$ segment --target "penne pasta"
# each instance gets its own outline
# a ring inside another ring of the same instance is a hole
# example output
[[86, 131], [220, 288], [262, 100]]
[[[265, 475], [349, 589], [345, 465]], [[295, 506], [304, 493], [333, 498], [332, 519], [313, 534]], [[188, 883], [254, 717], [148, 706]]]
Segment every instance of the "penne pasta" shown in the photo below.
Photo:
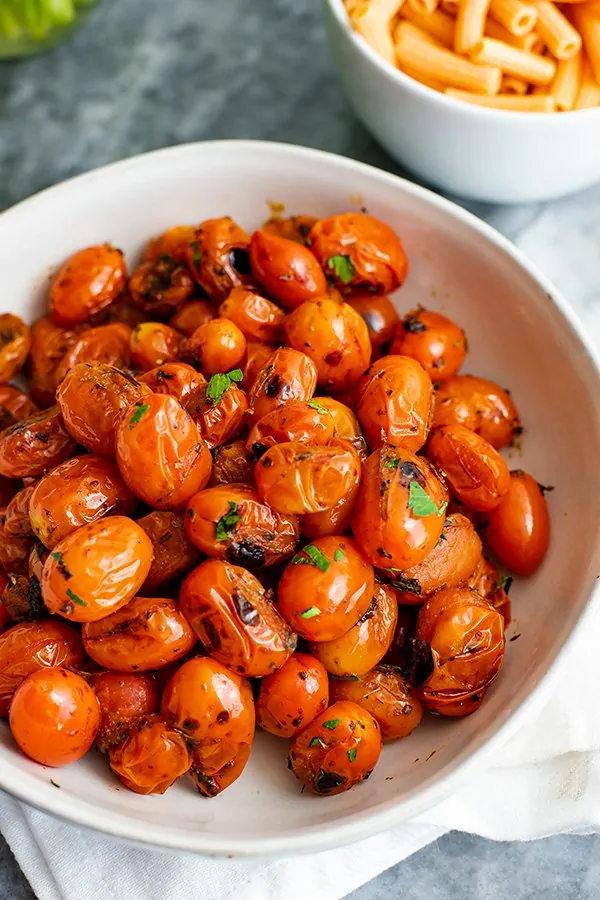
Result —
[[491, 18], [503, 25], [508, 31], [516, 35], [523, 35], [533, 30], [537, 21], [537, 12], [531, 5], [524, 3], [519, 0], [491, 0], [489, 12]]
[[[417, 41], [421, 41], [430, 44], [430, 45], [439, 47], [443, 46], [433, 35], [414, 25], [410, 22], [406, 21], [402, 22], [404, 33], [411, 36]], [[400, 23], [396, 29], [395, 36], [397, 34]]]
[[425, 15], [416, 11], [407, 3], [402, 10], [402, 16], [408, 21], [433, 37], [441, 44], [449, 49], [453, 47], [455, 20], [443, 12], [439, 8], [429, 15]]
[[456, 20], [456, 25], [454, 35], [454, 50], [458, 53], [466, 53], [482, 39], [490, 3], [490, 0], [460, 0]]
[[593, 6], [589, 4], [583, 4], [574, 8], [572, 12], [574, 23], [581, 35], [583, 40], [583, 44], [593, 72], [596, 81], [600, 85], [600, 10], [597, 6]]
[[594, 76], [589, 59], [583, 55], [581, 80], [578, 94], [574, 106], [576, 110], [585, 109], [600, 106], [600, 86], [597, 82]]
[[395, 66], [395, 58], [394, 47], [390, 31], [390, 23], [402, 5], [403, 0], [346, 0], [346, 7], [352, 26], [379, 55], [391, 64]]
[[520, 96], [512, 94], [500, 94], [493, 96], [487, 96], [450, 88], [444, 92], [448, 96], [470, 103], [495, 109], [528, 112], [547, 113], [555, 111], [555, 101], [551, 95], [532, 95]]
[[567, 60], [558, 61], [556, 74], [550, 86], [549, 91], [555, 99], [557, 110], [562, 112], [570, 110], [574, 107], [579, 91], [581, 83], [582, 67], [582, 55], [580, 51], [576, 56], [574, 56]]
[[501, 94], [507, 94], [522, 95], [527, 94], [529, 85], [526, 81], [506, 74], [502, 79], [500, 91]]
[[558, 60], [566, 60], [576, 55], [581, 50], [582, 39], [580, 34], [551, 0], [530, 0], [532, 6], [536, 9], [538, 16], [536, 31], [550, 51]]
[[486, 22], [484, 36], [493, 38], [500, 40], [524, 50], [532, 52], [538, 52], [532, 50], [533, 46], [540, 41], [536, 33], [532, 31], [524, 35], [515, 35], [510, 32], [502, 25], [488, 17]]
[[417, 12], [425, 14], [431, 14], [436, 10], [439, 4], [439, 0], [407, 0], [408, 5], [412, 7]]
[[444, 93], [446, 89], [446, 85], [443, 83], [435, 79], [426, 77], [407, 66], [403, 66], [400, 70], [415, 80], [418, 81], [428, 87], [439, 92]]
[[455, 17], [458, 11], [458, 0], [441, 0], [440, 7], [445, 14]]
[[491, 38], [484, 38], [471, 53], [471, 58], [474, 62], [499, 67], [504, 73], [525, 79], [533, 84], [543, 85], [552, 81], [556, 70], [556, 63], [549, 58], [528, 52]]

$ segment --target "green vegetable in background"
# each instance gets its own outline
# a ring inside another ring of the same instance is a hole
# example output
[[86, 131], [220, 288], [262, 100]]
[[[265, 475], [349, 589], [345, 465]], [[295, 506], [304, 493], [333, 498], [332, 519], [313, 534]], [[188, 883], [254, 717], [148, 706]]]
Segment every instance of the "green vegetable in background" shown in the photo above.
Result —
[[28, 38], [38, 41], [44, 41], [55, 28], [63, 28], [74, 23], [78, 14], [82, 8], [91, 6], [96, 0], [0, 0], [0, 36], [6, 40], [17, 41], [23, 38]]

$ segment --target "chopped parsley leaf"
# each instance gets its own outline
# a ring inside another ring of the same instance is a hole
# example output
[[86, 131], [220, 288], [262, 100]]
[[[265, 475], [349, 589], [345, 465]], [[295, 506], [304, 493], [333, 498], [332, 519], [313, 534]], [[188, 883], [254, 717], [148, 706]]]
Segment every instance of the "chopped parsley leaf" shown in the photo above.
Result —
[[347, 755], [350, 762], [354, 762], [356, 760], [357, 752], [357, 748], [352, 748], [347, 751]]
[[339, 547], [335, 550], [334, 557], [334, 561], [337, 562], [345, 561], [346, 560], [346, 556], [341, 547]]
[[399, 467], [401, 461], [400, 458], [394, 458], [388, 460], [384, 463], [384, 467], [387, 468], [394, 468], [394, 469]]
[[296, 565], [313, 565], [325, 572], [329, 569], [330, 563], [326, 556], [316, 547], [311, 544], [307, 544], [300, 553], [295, 555], [291, 562]]
[[418, 517], [426, 517], [435, 514], [439, 514], [438, 508], [431, 498], [417, 481], [411, 481], [409, 487], [408, 508]]
[[335, 730], [342, 720], [339, 718], [328, 720], [323, 723], [323, 727], [329, 730]]
[[328, 268], [334, 272], [337, 277], [341, 280], [343, 284], [349, 284], [353, 279], [356, 273], [355, 268], [349, 256], [345, 255], [334, 255], [329, 258], [328, 263]]
[[319, 737], [313, 737], [309, 743], [309, 747], [319, 746], [323, 749], [327, 749], [327, 744]]
[[500, 576], [498, 581], [494, 588], [493, 593], [499, 590], [503, 590], [508, 595], [511, 588], [514, 579], [510, 576]]
[[309, 406], [317, 411], [322, 414], [329, 414], [329, 410], [326, 409], [318, 400], [314, 398], [308, 401], [308, 406]]
[[201, 254], [198, 242], [194, 240], [191, 244], [193, 253], [192, 254], [192, 258], [194, 266], [198, 269], [201, 263]]
[[70, 589], [67, 589], [66, 593], [67, 597], [75, 603], [81, 606], [87, 606], [87, 603], [84, 601]]
[[145, 413], [150, 409], [150, 404], [145, 404], [139, 403], [135, 405], [138, 406], [137, 407], [130, 419], [128, 427], [131, 431], [135, 425], [140, 422]]
[[207, 398], [212, 401], [214, 406], [218, 405], [221, 401], [224, 395], [234, 382], [241, 382], [243, 378], [243, 373], [241, 369], [235, 369], [227, 373], [217, 373], [211, 376], [206, 393]]
[[241, 519], [241, 515], [237, 512], [238, 508], [238, 504], [232, 501], [228, 501], [229, 511], [219, 519], [215, 526], [215, 539], [218, 541], [225, 541], [229, 539], [229, 532], [234, 529], [236, 525]]
[[316, 607], [312, 606], [300, 613], [300, 617], [304, 619], [309, 619], [314, 617], [320, 615], [321, 611]]

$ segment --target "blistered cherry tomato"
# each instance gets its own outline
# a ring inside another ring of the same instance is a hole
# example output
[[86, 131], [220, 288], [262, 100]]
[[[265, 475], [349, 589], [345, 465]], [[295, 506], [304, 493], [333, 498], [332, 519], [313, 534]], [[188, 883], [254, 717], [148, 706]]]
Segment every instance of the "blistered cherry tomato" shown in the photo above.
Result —
[[507, 464], [494, 447], [478, 435], [461, 425], [454, 425], [436, 429], [432, 432], [428, 443], [427, 452], [429, 458], [444, 474], [452, 491], [463, 504], [477, 511], [486, 512], [497, 506], [510, 487], [511, 480]]
[[208, 482], [212, 466], [210, 453], [191, 417], [176, 399], [167, 395], [153, 394], [129, 406], [124, 412], [116, 430], [115, 446], [118, 465], [125, 482], [134, 494], [155, 508], [176, 510], [183, 509], [191, 497]]
[[318, 220], [315, 217], [306, 215], [296, 215], [285, 218], [281, 218], [275, 215], [263, 224], [263, 231], [306, 245], [308, 237], [312, 228]]
[[27, 575], [27, 562], [32, 543], [30, 539], [17, 536], [6, 532], [4, 520], [6, 515], [3, 510], [0, 514], [0, 565], [7, 574], [22, 575]]
[[213, 455], [213, 469], [209, 485], [216, 486], [221, 484], [244, 483], [253, 483], [253, 473], [256, 460], [253, 454], [246, 449], [245, 440], [237, 440], [216, 448]]
[[156, 510], [137, 520], [137, 524], [144, 530], [153, 543], [154, 549], [154, 558], [143, 589], [153, 589], [176, 578], [180, 577], [190, 571], [200, 558], [200, 554], [198, 550], [186, 535], [183, 516], [172, 512]]
[[0, 573], [0, 634], [3, 630], [10, 618], [10, 616], [1, 599], [1, 594], [6, 586], [7, 582], [7, 577], [2, 573]]
[[230, 382], [225, 391], [220, 398], [211, 397], [212, 389], [205, 383], [201, 385], [184, 401], [184, 405], [196, 424], [203, 439], [211, 450], [229, 441], [239, 433], [245, 424], [248, 402], [245, 392], [238, 387], [234, 382]]
[[238, 287], [233, 289], [229, 295], [221, 304], [219, 308], [219, 315], [234, 322], [247, 339], [261, 342], [274, 343], [279, 339], [281, 328], [285, 315], [283, 311], [274, 303], [256, 292], [243, 287]]
[[330, 678], [330, 691], [332, 701], [351, 701], [371, 714], [378, 722], [384, 742], [407, 738], [421, 722], [423, 715], [423, 708], [413, 685], [394, 668], [384, 665], [380, 665], [354, 680]]
[[0, 431], [1, 431], [18, 421], [36, 414], [39, 410], [37, 406], [27, 394], [8, 384], [0, 384]]
[[96, 739], [96, 743], [100, 750], [105, 752], [121, 743], [139, 720], [158, 711], [159, 705], [159, 693], [155, 679], [150, 675], [103, 671], [91, 675], [88, 680], [95, 693], [99, 703], [101, 712], [101, 723]]
[[126, 289], [112, 305], [89, 321], [95, 324], [110, 323], [120, 323], [126, 326], [132, 330], [146, 320], [143, 312], [134, 305], [131, 300], [129, 294]]
[[516, 574], [523, 576], [529, 576], [535, 573], [542, 563], [548, 549], [550, 534], [550, 520], [543, 489], [533, 477], [521, 470], [515, 470], [510, 473], [509, 489], [500, 502], [489, 514], [485, 535], [490, 550], [500, 563]]
[[294, 400], [311, 400], [317, 384], [317, 370], [315, 364], [305, 353], [281, 346], [272, 355], [256, 376], [253, 385], [248, 388], [251, 413], [250, 422], [253, 425], [265, 415], [282, 404]]
[[183, 736], [158, 716], [150, 716], [139, 721], [132, 729], [123, 742], [109, 750], [111, 769], [128, 789], [139, 794], [163, 794], [178, 779], [189, 771], [191, 764], [191, 756]]
[[389, 344], [393, 337], [399, 321], [398, 314], [391, 300], [386, 295], [376, 295], [366, 292], [355, 292], [347, 298], [348, 304], [362, 317], [367, 326], [374, 354], [379, 355], [384, 347]]
[[192, 367], [184, 363], [176, 362], [168, 362], [163, 365], [150, 370], [139, 376], [139, 381], [149, 387], [154, 393], [167, 394], [174, 397], [184, 405], [191, 394], [205, 382], [204, 377]]
[[160, 322], [144, 322], [136, 327], [131, 335], [130, 347], [131, 351], [131, 359], [134, 366], [145, 372], [160, 366], [166, 363], [175, 361], [179, 358], [184, 339], [180, 333], [170, 326]]
[[180, 307], [192, 296], [195, 287], [194, 282], [186, 266], [180, 262], [167, 255], [155, 261], [146, 261], [132, 272], [128, 284], [129, 292], [134, 303], [149, 316], [168, 316]]
[[183, 262], [186, 260], [188, 245], [194, 238], [195, 230], [195, 226], [189, 225], [184, 225], [173, 227], [164, 232], [157, 237], [150, 240], [146, 248], [144, 255], [144, 260], [156, 262], [165, 257], [170, 257], [179, 262]]
[[365, 440], [360, 427], [358, 420], [351, 408], [333, 397], [320, 397], [317, 402], [328, 411], [333, 420], [335, 438], [346, 440], [352, 444], [363, 462], [366, 460], [368, 453]]
[[196, 230], [193, 238], [188, 245], [186, 257], [188, 265], [199, 285], [213, 301], [222, 302], [234, 287], [252, 282], [248, 246], [249, 238], [246, 232], [241, 229], [229, 216], [219, 218], [206, 220], [200, 224]]
[[347, 533], [349, 529], [354, 507], [358, 495], [359, 485], [358, 483], [332, 507], [318, 512], [306, 514], [300, 517], [300, 530], [311, 541], [321, 537], [332, 535], [342, 535]]
[[419, 608], [415, 606], [398, 606], [398, 619], [393, 640], [383, 662], [388, 665], [407, 673], [410, 671], [412, 661], [413, 639], [415, 635], [417, 617]]
[[10, 381], [19, 373], [25, 362], [31, 347], [31, 333], [29, 328], [20, 317], [9, 313], [0, 314], [0, 383]]
[[342, 700], [334, 703], [291, 740], [289, 755], [289, 765], [294, 773], [313, 794], [330, 796], [344, 792], [369, 777], [379, 758], [382, 747], [382, 738], [377, 720], [367, 711], [351, 701]]
[[31, 484], [26, 487], [21, 489], [11, 500], [6, 509], [4, 519], [4, 533], [8, 535], [13, 535], [21, 537], [33, 537], [34, 534], [29, 514], [29, 506], [31, 497], [35, 488], [35, 484]]
[[508, 446], [522, 431], [518, 412], [508, 392], [489, 380], [470, 375], [457, 375], [445, 381], [436, 389], [434, 399], [434, 427], [459, 424], [473, 430], [497, 449]]
[[178, 331], [186, 337], [190, 337], [201, 325], [205, 324], [218, 316], [218, 308], [210, 301], [205, 299], [189, 300], [178, 310], [173, 314], [169, 320], [169, 325]]
[[71, 325], [81, 323], [108, 306], [116, 299], [124, 287], [127, 273], [123, 252], [107, 244], [85, 248], [75, 253], [60, 268], [50, 288], [50, 310], [56, 322], [62, 325]]
[[359, 545], [373, 564], [381, 568], [404, 569], [422, 562], [434, 548], [442, 533], [448, 497], [448, 492], [428, 461], [407, 451], [385, 445], [370, 456], [363, 468], [363, 475], [352, 519], [352, 530]]
[[292, 310], [304, 302], [323, 296], [326, 292], [327, 284], [323, 270], [309, 249], [296, 242], [264, 230], [257, 230], [252, 234], [250, 242], [250, 259], [253, 273], [269, 294], [285, 309]]
[[12, 621], [18, 622], [39, 620], [47, 616], [47, 611], [41, 596], [40, 581], [36, 578], [30, 578], [24, 575], [17, 575], [9, 574], [8, 582], [1, 596], [2, 604]]
[[317, 398], [307, 401], [291, 401], [273, 410], [257, 422], [251, 430], [245, 445], [258, 457], [270, 447], [278, 443], [291, 442], [308, 442], [319, 444], [327, 444], [334, 436], [334, 420], [327, 408], [321, 405]]
[[388, 225], [367, 214], [351, 212], [332, 216], [318, 221], [311, 230], [309, 237], [309, 245], [325, 271], [332, 278], [339, 289], [360, 288], [387, 295], [403, 284], [408, 272], [408, 260], [398, 236]]
[[456, 374], [463, 363], [467, 350], [466, 338], [463, 331], [453, 322], [445, 316], [419, 307], [409, 312], [398, 326], [389, 353], [411, 357], [420, 363], [434, 382], [441, 382]]
[[115, 323], [87, 329], [66, 352], [59, 364], [56, 371], [56, 380], [59, 385], [72, 367], [78, 364], [86, 362], [95, 362], [119, 368], [128, 368], [130, 361], [130, 346], [131, 328], [121, 323]]
[[243, 376], [242, 385], [245, 391], [250, 392], [258, 376], [276, 350], [276, 346], [253, 341], [247, 341], [246, 358], [243, 367]]
[[56, 546], [44, 565], [42, 587], [44, 601], [50, 612], [59, 614], [75, 622], [91, 622], [105, 617], [128, 603], [144, 582], [149, 572], [153, 556], [153, 543], [139, 525], [124, 516], [110, 516], [81, 527], [65, 538]]
[[57, 324], [52, 317], [48, 315], [37, 320], [31, 327], [31, 348], [28, 365], [30, 376], [30, 389], [32, 398], [42, 406], [52, 405], [55, 401], [55, 393], [57, 384], [56, 371], [58, 366], [68, 349], [76, 343], [85, 326], [78, 326], [70, 329]]
[[509, 596], [509, 591], [513, 580], [509, 577], [500, 577], [496, 566], [488, 559], [482, 555], [476, 568], [468, 581], [468, 586], [472, 588], [483, 597], [489, 601], [502, 614], [506, 630], [511, 621], [511, 602]]
[[70, 457], [75, 452], [76, 443], [66, 429], [59, 407], [55, 406], [14, 424], [0, 433], [0, 474], [12, 478], [36, 477], [43, 474]]
[[425, 444], [431, 423], [433, 389], [431, 379], [419, 363], [406, 356], [388, 356], [373, 363], [365, 373], [358, 386], [358, 401], [356, 412], [365, 437], [371, 449], [376, 449], [385, 443], [416, 452]]
[[278, 671], [262, 679], [256, 705], [257, 723], [265, 730], [279, 737], [290, 738], [307, 726], [321, 712], [328, 707], [329, 699], [328, 675], [324, 667], [314, 656], [303, 653], [294, 653]]
[[184, 361], [191, 365], [207, 377], [234, 369], [239, 366], [244, 357], [246, 349], [246, 339], [241, 331], [235, 323], [227, 319], [218, 317], [199, 327], [185, 342], [182, 348], [181, 357]]

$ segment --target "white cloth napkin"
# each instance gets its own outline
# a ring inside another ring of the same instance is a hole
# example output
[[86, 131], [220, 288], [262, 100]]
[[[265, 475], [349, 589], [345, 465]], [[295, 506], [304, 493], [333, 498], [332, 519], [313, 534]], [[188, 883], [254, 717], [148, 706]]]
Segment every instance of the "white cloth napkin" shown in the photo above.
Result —
[[[263, 863], [213, 860], [136, 848], [56, 820], [0, 793], [0, 829], [40, 900], [110, 900], [113, 896], [125, 900], [184, 900], [201, 895], [204, 900], [290, 900], [337, 900], [453, 828], [498, 840], [529, 840], [557, 833], [600, 831], [600, 717], [597, 710], [600, 682], [597, 651], [600, 622], [600, 607], [572, 652], [548, 702], [503, 749], [487, 761], [488, 767], [458, 794], [412, 822], [349, 847], [302, 858]], [[535, 216], [531, 206], [512, 211], [497, 209], [488, 217], [536, 262], [571, 301], [596, 339], [600, 338], [600, 187], [583, 195], [553, 204]]]

